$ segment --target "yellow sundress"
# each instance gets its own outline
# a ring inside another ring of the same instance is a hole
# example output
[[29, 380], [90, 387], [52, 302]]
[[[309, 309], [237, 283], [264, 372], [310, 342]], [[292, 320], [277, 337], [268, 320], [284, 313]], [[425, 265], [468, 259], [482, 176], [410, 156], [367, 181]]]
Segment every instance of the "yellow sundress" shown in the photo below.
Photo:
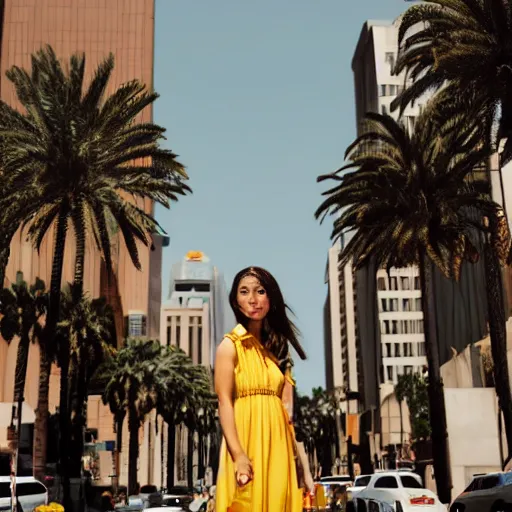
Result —
[[253, 467], [253, 480], [243, 487], [237, 485], [234, 465], [224, 439], [221, 450], [216, 492], [216, 512], [302, 512], [302, 491], [298, 486], [294, 454], [294, 436], [287, 412], [281, 400], [281, 395], [286, 378], [294, 385], [289, 371], [283, 376], [275, 358], [267, 352], [258, 340], [247, 332], [243, 326], [239, 324], [226, 336], [233, 341], [237, 354], [237, 363], [235, 369], [236, 395], [234, 405], [235, 422], [240, 442]]

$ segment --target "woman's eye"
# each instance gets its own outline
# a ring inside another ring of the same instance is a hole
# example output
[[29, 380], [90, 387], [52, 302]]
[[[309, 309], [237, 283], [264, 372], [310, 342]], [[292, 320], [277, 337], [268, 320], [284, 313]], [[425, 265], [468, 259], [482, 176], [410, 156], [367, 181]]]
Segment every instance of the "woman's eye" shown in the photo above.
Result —
[[263, 289], [259, 289], [261, 290], [258, 290], [258, 293], [261, 295], [263, 295], [267, 292]]

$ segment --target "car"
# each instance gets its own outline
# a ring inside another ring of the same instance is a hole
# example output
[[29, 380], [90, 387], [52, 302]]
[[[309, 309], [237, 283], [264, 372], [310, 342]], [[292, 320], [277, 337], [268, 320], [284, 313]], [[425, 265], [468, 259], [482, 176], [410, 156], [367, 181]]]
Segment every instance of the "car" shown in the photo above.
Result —
[[403, 512], [446, 512], [446, 508], [439, 500], [435, 493], [425, 488], [420, 477], [416, 474], [411, 472], [395, 471], [387, 471], [373, 474], [365, 488], [359, 492], [353, 502], [356, 511], [361, 512], [369, 510], [369, 503], [373, 502], [379, 506], [381, 510], [393, 510]]
[[493, 472], [495, 473], [481, 474], [474, 475], [469, 485], [453, 502], [450, 508], [450, 512], [507, 512], [512, 510], [512, 472]]
[[[16, 477], [16, 493], [24, 512], [32, 512], [38, 506], [48, 504], [48, 490], [46, 486], [33, 477]], [[11, 506], [11, 480], [10, 476], [0, 476], [0, 509]]]
[[356, 477], [352, 486], [347, 487], [347, 494], [349, 500], [354, 499], [361, 491], [365, 489], [370, 481], [372, 475], [360, 475]]
[[168, 489], [163, 495], [163, 506], [168, 507], [172, 506], [175, 507], [181, 507], [187, 511], [190, 504], [191, 504], [194, 498], [195, 489], [184, 486], [175, 486]]

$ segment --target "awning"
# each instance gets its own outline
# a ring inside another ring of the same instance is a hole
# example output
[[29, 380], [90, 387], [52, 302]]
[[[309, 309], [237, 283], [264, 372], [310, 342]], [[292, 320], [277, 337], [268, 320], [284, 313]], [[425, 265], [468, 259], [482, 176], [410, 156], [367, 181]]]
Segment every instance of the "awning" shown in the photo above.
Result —
[[[10, 402], [0, 402], [0, 428], [7, 428], [11, 424], [12, 408], [13, 404]], [[35, 413], [31, 406], [24, 402], [22, 408], [22, 424], [33, 424], [35, 421]]]

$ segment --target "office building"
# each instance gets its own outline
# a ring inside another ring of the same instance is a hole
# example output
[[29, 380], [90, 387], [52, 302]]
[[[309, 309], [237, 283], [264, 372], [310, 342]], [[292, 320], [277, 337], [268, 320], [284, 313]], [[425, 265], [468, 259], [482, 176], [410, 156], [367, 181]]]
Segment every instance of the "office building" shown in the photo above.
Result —
[[[326, 375], [326, 387], [328, 391], [337, 391], [340, 397], [342, 411], [346, 407], [344, 399], [346, 391], [359, 392], [362, 376], [360, 365], [359, 350], [360, 343], [356, 318], [356, 302], [355, 275], [351, 263], [346, 264], [341, 270], [339, 266], [342, 243], [338, 241], [329, 249], [325, 280], [327, 287], [327, 294], [324, 306], [324, 336]], [[357, 411], [352, 406], [352, 412]]]
[[416, 267], [398, 268], [391, 268], [389, 273], [381, 268], [377, 274], [377, 293], [381, 338], [382, 367], [383, 371], [380, 381], [396, 384], [399, 375], [417, 373], [421, 372], [426, 364], [425, 343], [419, 273]]
[[[235, 326], [236, 322], [230, 306], [224, 278], [219, 269], [213, 265], [205, 254], [199, 251], [189, 251], [181, 262], [174, 264], [172, 268], [168, 299], [162, 306], [161, 317], [160, 339], [162, 344], [177, 346], [186, 352], [196, 364], [213, 367], [215, 351], [223, 336]], [[206, 472], [217, 463], [208, 456], [206, 460], [198, 460], [199, 452], [210, 454], [209, 447], [198, 449], [202, 442], [209, 446], [212, 440], [195, 438], [192, 444], [188, 438], [188, 430], [181, 426], [176, 428], [174, 476], [174, 482], [186, 485], [188, 472], [187, 466], [189, 459], [187, 455], [190, 449], [194, 450], [193, 461], [193, 481], [208, 478]], [[154, 481], [158, 486], [159, 480], [158, 475], [167, 475], [167, 436], [164, 436], [163, 442], [163, 459], [155, 458], [154, 462], [157, 466], [152, 473], [154, 477]]]
[[[57, 55], [65, 61], [75, 52], [84, 52], [86, 56], [86, 81], [91, 78], [97, 65], [112, 52], [115, 58], [115, 67], [107, 92], [111, 93], [123, 83], [137, 79], [152, 87], [153, 83], [154, 20], [155, 14], [154, 0], [2, 0], [0, 4], [0, 98], [15, 107], [19, 107], [13, 87], [4, 73], [14, 65], [30, 70], [32, 54], [48, 44], [53, 47]], [[155, 236], [153, 252], [149, 247], [138, 246], [142, 271], [135, 269], [120, 237], [112, 246], [115, 278], [108, 284], [102, 260], [92, 241], [88, 241], [85, 264], [85, 288], [91, 297], [106, 296], [114, 308], [119, 342], [128, 334], [158, 336], [159, 328], [162, 248], [166, 241]], [[14, 281], [19, 270], [30, 284], [39, 276], [48, 286], [50, 282], [54, 236], [50, 229], [38, 254], [27, 239], [26, 232], [20, 230], [14, 238], [4, 286]], [[0, 341], [0, 403], [12, 402], [17, 343], [8, 344]], [[23, 416], [25, 421], [33, 423], [38, 391], [39, 361], [39, 347], [31, 344]], [[96, 396], [91, 399], [88, 418], [90, 426], [97, 428], [100, 441], [115, 439], [112, 429], [112, 418]], [[72, 281], [74, 273], [73, 231], [69, 230], [62, 282]], [[50, 412], [54, 413], [59, 399], [59, 371], [55, 366], [52, 370], [50, 389]], [[141, 114], [140, 121], [147, 122], [153, 118], [151, 105]], [[140, 465], [141, 481], [145, 481], [146, 457], [143, 453]], [[5, 429], [0, 427], [0, 447], [6, 444]], [[147, 201], [140, 205], [148, 212], [153, 211], [153, 203]], [[112, 473], [110, 467], [105, 474]]]

